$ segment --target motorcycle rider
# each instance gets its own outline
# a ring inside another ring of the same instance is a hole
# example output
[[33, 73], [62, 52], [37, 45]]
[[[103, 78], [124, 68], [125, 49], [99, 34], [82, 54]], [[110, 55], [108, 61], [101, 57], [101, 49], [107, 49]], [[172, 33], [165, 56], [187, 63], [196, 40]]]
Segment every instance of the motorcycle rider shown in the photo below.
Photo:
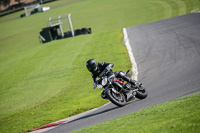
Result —
[[[87, 69], [91, 72], [91, 76], [92, 76], [94, 82], [93, 87], [95, 89], [97, 85], [97, 77], [99, 77], [99, 76], [108, 65], [110, 65], [112, 67], [115, 65], [111, 63], [101, 62], [103, 63], [97, 63], [95, 59], [91, 59], [87, 61], [86, 64]], [[129, 82], [135, 85], [138, 82], [136, 81], [131, 79], [127, 76], [126, 75], [123, 71], [119, 71], [121, 72], [115, 72], [115, 75], [116, 77], [124, 79], [124, 80]], [[105, 99], [106, 98], [104, 92], [104, 90], [101, 95], [101, 97]], [[109, 71], [107, 74], [108, 77], [112, 72], [112, 69], [110, 73]]]

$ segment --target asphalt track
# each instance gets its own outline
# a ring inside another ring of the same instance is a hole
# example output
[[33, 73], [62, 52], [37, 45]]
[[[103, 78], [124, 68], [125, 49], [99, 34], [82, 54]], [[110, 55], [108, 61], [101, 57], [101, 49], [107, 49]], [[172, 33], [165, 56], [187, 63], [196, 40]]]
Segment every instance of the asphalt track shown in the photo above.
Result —
[[111, 103], [91, 113], [69, 122], [60, 125], [46, 132], [49, 133], [64, 133], [87, 127], [95, 124], [114, 119], [121, 116], [155, 105], [168, 101], [169, 101], [185, 96], [200, 92], [200, 13], [193, 13], [169, 19], [159, 21], [138, 26], [127, 28], [128, 35], [133, 54], [137, 63], [139, 75], [138, 76], [138, 80], [142, 82], [146, 87], [149, 94], [147, 98], [143, 100], [135, 100], [124, 107], [118, 107], [112, 104]]

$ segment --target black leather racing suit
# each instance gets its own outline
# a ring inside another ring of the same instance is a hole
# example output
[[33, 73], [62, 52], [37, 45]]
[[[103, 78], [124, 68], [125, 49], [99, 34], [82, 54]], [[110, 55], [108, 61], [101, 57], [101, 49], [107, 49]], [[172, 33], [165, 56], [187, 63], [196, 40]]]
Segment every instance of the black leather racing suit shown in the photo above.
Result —
[[[115, 65], [111, 63], [101, 62], [103, 63], [98, 63], [97, 70], [96, 71], [91, 73], [91, 75], [95, 84], [97, 81], [97, 77], [99, 77], [99, 76], [106, 67], [107, 67], [110, 63], [112, 67]], [[107, 75], [111, 74], [112, 72], [113, 71], [109, 72], [108, 73]]]
[[[94, 83], [98, 84], [97, 83], [97, 77], [102, 78], [100, 77], [99, 76], [107, 66], [111, 64], [111, 68], [112, 67], [115, 65], [111, 63], [101, 62], [103, 63], [98, 63], [97, 70], [91, 73], [92, 78], [93, 78]], [[116, 71], [118, 72], [114, 72], [115, 77], [125, 79], [123, 80], [128, 81], [132, 83], [133, 84], [135, 84], [136, 81], [133, 80], [128, 77], [123, 73], [125, 72], [119, 71], [121, 72]], [[113, 73], [112, 69], [111, 71], [107, 73], [107, 75], [108, 77], [113, 74]], [[106, 99], [106, 97], [104, 93], [104, 90], [101, 95], [102, 98]]]
[[[98, 63], [97, 70], [91, 73], [91, 75], [95, 84], [97, 81], [97, 77], [101, 78], [99, 76], [106, 67], [111, 64], [111, 68], [112, 67], [115, 65], [111, 63], [101, 62], [103, 63]], [[120, 71], [121, 72], [116, 71], [118, 72], [114, 72], [115, 76], [115, 77], [124, 79], [124, 80], [129, 82], [133, 84], [134, 84], [138, 81], [133, 80], [126, 76], [124, 72]], [[107, 76], [114, 74], [113, 73], [112, 69], [111, 71], [107, 73]]]
[[[93, 72], [91, 72], [91, 75], [95, 84], [97, 84], [97, 77], [102, 78], [98, 76], [104, 71], [104, 70], [107, 66], [111, 64], [111, 68], [112, 67], [115, 65], [111, 63], [101, 62], [103, 63], [98, 63], [97, 70]], [[105, 94], [104, 90], [101, 94], [101, 97], [105, 99], [107, 99], [105, 95]], [[112, 69], [111, 71], [107, 73], [107, 76], [112, 75], [113, 71], [112, 73]]]

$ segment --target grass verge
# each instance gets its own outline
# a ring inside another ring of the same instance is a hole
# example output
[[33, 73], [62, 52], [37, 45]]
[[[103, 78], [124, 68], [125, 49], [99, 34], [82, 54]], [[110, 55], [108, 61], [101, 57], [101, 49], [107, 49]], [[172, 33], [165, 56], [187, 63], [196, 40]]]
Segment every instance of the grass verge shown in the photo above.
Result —
[[102, 133], [100, 132], [109, 133], [113, 132], [117, 133], [121, 133], [123, 132], [130, 133], [134, 132], [139, 133], [189, 133], [196, 133], [200, 131], [200, 115], [199, 117], [200, 109], [200, 94], [194, 94], [194, 95], [187, 97], [182, 98], [177, 100], [164, 103], [133, 113], [116, 119], [95, 125], [81, 130], [74, 131], [73, 133]]
[[[69, 116], [97, 107], [107, 102], [100, 98], [100, 91], [94, 91], [92, 88], [92, 79], [90, 74], [85, 67], [85, 63], [87, 59], [94, 58], [101, 62], [102, 61], [112, 62], [116, 65], [114, 69], [126, 69], [130, 68], [130, 64], [126, 49], [122, 42], [122, 33], [118, 30], [110, 32], [97, 34], [86, 36], [82, 36], [75, 38], [71, 38], [67, 40], [60, 40], [59, 44], [49, 45], [32, 50], [28, 55], [25, 51], [23, 58], [16, 56], [14, 61], [11, 63], [16, 63], [15, 68], [4, 74], [4, 79], [0, 80], [5, 83], [9, 79], [10, 84], [7, 84], [8, 89], [2, 90], [3, 94], [1, 94], [1, 112], [2, 114], [0, 122], [2, 125], [1, 131], [8, 131], [17, 132], [31, 129], [34, 127], [40, 126], [49, 122]], [[17, 82], [16, 86], [13, 87], [13, 82]], [[10, 98], [6, 98], [8, 94]], [[93, 50], [98, 45], [95, 51]], [[102, 40], [105, 43], [101, 43]], [[116, 56], [112, 56], [113, 53]], [[9, 77], [13, 77], [10, 80]], [[20, 65], [23, 64], [23, 67]]]

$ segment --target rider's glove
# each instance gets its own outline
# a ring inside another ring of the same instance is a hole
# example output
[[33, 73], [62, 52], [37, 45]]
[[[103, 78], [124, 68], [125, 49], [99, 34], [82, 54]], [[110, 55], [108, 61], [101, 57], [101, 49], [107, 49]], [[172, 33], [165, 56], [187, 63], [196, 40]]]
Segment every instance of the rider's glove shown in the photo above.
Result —
[[96, 83], [94, 83], [93, 86], [94, 90], [97, 86]]

